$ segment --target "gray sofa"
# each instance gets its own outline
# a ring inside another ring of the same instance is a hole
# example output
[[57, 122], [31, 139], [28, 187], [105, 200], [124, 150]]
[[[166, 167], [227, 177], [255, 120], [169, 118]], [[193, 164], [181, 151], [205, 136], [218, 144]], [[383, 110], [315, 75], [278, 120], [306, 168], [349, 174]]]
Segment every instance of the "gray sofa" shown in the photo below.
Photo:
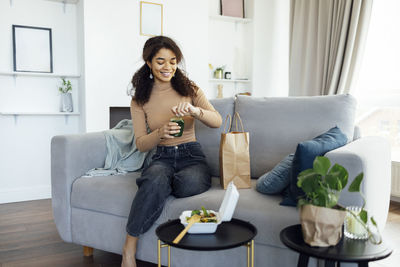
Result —
[[[237, 98], [217, 99], [211, 101], [223, 118], [237, 110], [242, 118], [245, 130], [250, 132], [251, 175], [256, 178], [272, 168], [287, 155], [294, 152], [299, 142], [311, 139], [337, 125], [348, 136], [349, 144], [327, 153], [332, 162], [341, 164], [349, 170], [349, 178], [353, 178], [363, 170], [365, 179], [362, 186], [367, 202], [367, 207], [374, 215], [382, 230], [387, 219], [390, 193], [390, 145], [381, 137], [360, 137], [354, 125], [356, 101], [351, 95], [332, 96], [260, 98], [241, 96]], [[137, 190], [135, 179], [140, 176], [140, 171], [125, 175], [102, 177], [81, 177], [84, 173], [95, 167], [102, 167], [105, 161], [106, 145], [104, 135], [100, 132], [84, 134], [56, 136], [52, 139], [51, 156], [52, 202], [55, 222], [60, 235], [64, 241], [121, 254], [126, 234], [125, 228], [131, 204]], [[295, 207], [280, 206], [281, 195], [264, 195], [255, 190], [255, 179], [251, 189], [239, 189], [240, 197], [233, 217], [252, 222], [258, 229], [258, 234], [255, 239], [255, 266], [296, 266], [298, 254], [285, 247], [279, 240], [279, 231], [287, 226], [299, 223], [298, 212]], [[200, 204], [210, 209], [218, 209], [224, 195], [224, 191], [219, 184], [219, 142], [222, 129], [211, 129], [197, 121], [196, 126], [197, 140], [201, 143], [214, 177], [212, 189], [202, 194], [182, 199], [169, 198], [161, 215], [150, 230], [140, 238], [137, 254], [138, 259], [157, 263], [157, 238], [155, 234], [156, 227], [167, 220], [177, 218], [183, 210], [199, 208]], [[234, 249], [212, 252], [200, 252], [172, 248], [172, 261], [174, 266], [246, 266], [246, 247], [239, 247]], [[359, 204], [361, 200], [357, 194], [343, 193], [340, 200], [342, 205]], [[162, 257], [165, 266], [167, 257], [165, 248]], [[315, 265], [315, 260], [310, 263]]]

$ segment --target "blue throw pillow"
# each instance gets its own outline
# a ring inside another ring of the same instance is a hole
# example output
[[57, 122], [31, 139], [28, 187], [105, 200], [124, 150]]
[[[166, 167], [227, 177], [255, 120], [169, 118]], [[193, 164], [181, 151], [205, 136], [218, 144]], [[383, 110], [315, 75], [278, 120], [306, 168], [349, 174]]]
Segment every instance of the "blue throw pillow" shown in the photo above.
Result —
[[295, 154], [291, 154], [287, 156], [280, 162], [270, 171], [266, 173], [258, 178], [256, 186], [256, 190], [264, 194], [278, 194], [282, 192], [289, 184], [290, 180], [290, 170], [292, 167], [292, 163], [294, 155]]
[[304, 194], [301, 188], [298, 188], [297, 185], [298, 174], [304, 170], [308, 169], [313, 167], [313, 162], [316, 157], [325, 155], [328, 152], [344, 145], [347, 143], [347, 138], [338, 127], [334, 127], [325, 133], [310, 140], [299, 143], [296, 150], [293, 160], [293, 163], [291, 171], [290, 184], [282, 202], [279, 204], [289, 206], [296, 206], [298, 198]]

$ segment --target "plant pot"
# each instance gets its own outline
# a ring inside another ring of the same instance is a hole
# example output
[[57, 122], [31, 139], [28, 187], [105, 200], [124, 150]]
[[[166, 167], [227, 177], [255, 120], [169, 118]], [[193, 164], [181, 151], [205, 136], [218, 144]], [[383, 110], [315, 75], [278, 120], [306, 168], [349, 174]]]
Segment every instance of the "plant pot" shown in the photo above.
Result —
[[223, 71], [222, 69], [218, 69], [214, 71], [214, 78], [217, 79], [222, 79], [223, 77]]
[[72, 95], [71, 93], [62, 93], [60, 97], [60, 112], [73, 112], [73, 108]]
[[300, 208], [300, 219], [304, 241], [308, 244], [312, 246], [317, 246], [324, 247], [336, 245], [342, 237], [342, 228], [346, 214], [346, 212], [334, 209], [321, 207], [310, 205], [305, 205]]

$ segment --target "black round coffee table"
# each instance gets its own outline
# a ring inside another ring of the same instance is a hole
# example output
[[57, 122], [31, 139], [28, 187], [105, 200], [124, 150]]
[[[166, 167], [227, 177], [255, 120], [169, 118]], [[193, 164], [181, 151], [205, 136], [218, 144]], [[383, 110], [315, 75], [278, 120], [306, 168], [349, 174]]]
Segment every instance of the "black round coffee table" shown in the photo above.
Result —
[[[173, 241], [184, 228], [179, 219], [175, 219], [164, 223], [157, 227], [156, 234], [159, 238], [158, 243], [158, 266], [161, 267], [161, 248], [168, 247], [168, 266], [171, 266], [170, 258], [170, 251], [171, 247], [175, 247], [183, 249], [204, 251], [228, 249], [238, 247], [243, 245], [247, 247], [247, 266], [254, 266], [254, 242], [253, 238], [257, 235], [257, 229], [251, 223], [237, 219], [233, 219], [228, 222], [224, 222], [219, 225], [215, 233], [211, 234], [186, 234], [178, 244], [174, 244]], [[164, 244], [160, 244], [162, 240]]]
[[368, 262], [379, 260], [387, 257], [392, 253], [392, 249], [391, 249], [383, 243], [379, 245], [375, 245], [366, 240], [355, 240], [344, 237], [341, 240], [336, 246], [324, 247], [312, 247], [304, 242], [300, 224], [296, 225], [290, 226], [280, 231], [280, 238], [283, 244], [295, 251], [300, 253], [297, 267], [306, 267], [308, 264], [309, 257], [313, 257], [325, 260], [325, 267], [335, 266], [336, 262], [340, 267], [340, 262], [354, 262], [359, 264], [357, 265], [361, 267], [368, 266]]

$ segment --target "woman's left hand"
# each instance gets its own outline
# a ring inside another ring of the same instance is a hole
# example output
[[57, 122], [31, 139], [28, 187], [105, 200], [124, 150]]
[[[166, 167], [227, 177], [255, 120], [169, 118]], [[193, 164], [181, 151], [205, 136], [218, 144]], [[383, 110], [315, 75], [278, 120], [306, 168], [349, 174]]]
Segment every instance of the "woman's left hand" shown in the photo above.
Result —
[[194, 106], [188, 102], [182, 102], [178, 104], [178, 105], [171, 108], [172, 112], [177, 116], [188, 116], [186, 115], [195, 116], [199, 116], [200, 114], [200, 108]]

